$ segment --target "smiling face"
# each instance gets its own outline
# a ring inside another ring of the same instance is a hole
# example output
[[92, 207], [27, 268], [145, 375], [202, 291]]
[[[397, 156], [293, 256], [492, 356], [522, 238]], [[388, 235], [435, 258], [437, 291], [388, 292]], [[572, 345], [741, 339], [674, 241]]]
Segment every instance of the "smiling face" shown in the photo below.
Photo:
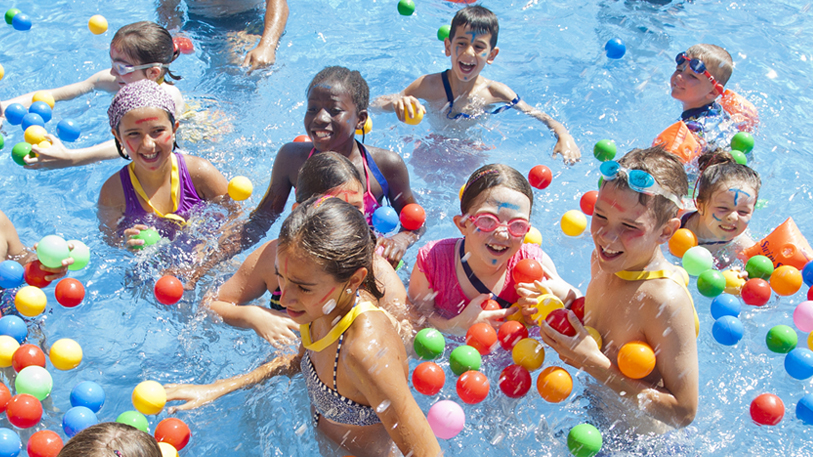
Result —
[[122, 117], [118, 129], [114, 129], [113, 133], [127, 153], [138, 167], [154, 170], [160, 168], [169, 158], [173, 148], [177, 123], [173, 125], [170, 121], [168, 113], [160, 108], [150, 107], [132, 109]]
[[708, 201], [703, 203], [698, 202], [698, 212], [700, 216], [700, 222], [706, 230], [713, 241], [731, 241], [745, 231], [753, 214], [757, 198], [756, 189], [746, 184], [733, 185], [725, 184], [712, 193]]
[[677, 66], [670, 79], [671, 91], [671, 96], [676, 99], [682, 102], [684, 106], [684, 110], [700, 107], [712, 102], [716, 99], [717, 93], [712, 83], [707, 77], [702, 74], [695, 73], [689, 66], [688, 61], [683, 64]]
[[477, 33], [468, 26], [458, 26], [453, 37], [445, 39], [445, 51], [447, 56], [451, 57], [452, 72], [460, 81], [474, 81], [486, 65], [492, 63], [499, 51], [497, 47], [492, 49], [490, 43], [491, 33]]
[[331, 151], [343, 152], [352, 149], [356, 129], [361, 129], [367, 118], [367, 110], [358, 112], [349, 91], [340, 83], [326, 81], [311, 88], [308, 94], [308, 102], [304, 122], [305, 128], [313, 142], [314, 147], [319, 151]]

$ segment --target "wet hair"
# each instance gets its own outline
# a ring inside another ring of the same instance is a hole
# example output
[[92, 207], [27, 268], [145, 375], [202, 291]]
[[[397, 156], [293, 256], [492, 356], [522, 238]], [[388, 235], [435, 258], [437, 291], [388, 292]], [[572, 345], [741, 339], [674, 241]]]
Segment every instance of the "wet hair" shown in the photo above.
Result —
[[329, 274], [339, 282], [346, 282], [360, 268], [365, 267], [368, 273], [361, 286], [378, 300], [383, 296], [376, 282], [372, 265], [376, 242], [375, 237], [368, 225], [363, 214], [355, 207], [337, 198], [312, 197], [292, 211], [282, 224], [278, 240], [278, 252], [295, 246], [308, 255]]
[[747, 166], [736, 162], [730, 153], [721, 149], [717, 149], [702, 155], [698, 158], [698, 164], [700, 175], [695, 190], [695, 199], [698, 204], [706, 204], [717, 190], [738, 183], [744, 183], [754, 188], [757, 200], [761, 184], [761, 180], [757, 172]]
[[162, 457], [161, 450], [157, 442], [152, 436], [129, 425], [113, 422], [106, 422], [91, 426], [81, 431], [68, 441], [56, 457]]
[[710, 44], [697, 44], [689, 48], [686, 52], [688, 56], [701, 60], [705, 65], [707, 69], [721, 85], [725, 86], [732, 74], [733, 70], [733, 61], [730, 55], [724, 48]]
[[339, 66], [329, 66], [321, 70], [312, 80], [308, 86], [306, 93], [308, 95], [314, 86], [331, 82], [341, 84], [345, 90], [349, 91], [354, 104], [358, 113], [367, 109], [369, 104], [369, 88], [366, 82], [359, 72], [354, 70], [352, 71], [347, 68]]
[[[620, 165], [631, 170], [642, 170], [650, 174], [663, 189], [674, 194], [678, 199], [688, 194], [688, 179], [682, 163], [674, 154], [668, 152], [660, 146], [656, 146], [645, 149], [634, 149], [617, 161]], [[660, 227], [670, 219], [677, 217], [679, 209], [675, 203], [661, 195], [650, 196], [643, 193], [638, 193], [638, 200], [640, 204], [651, 209], [656, 218], [657, 224]], [[615, 179], [610, 181], [605, 181], [601, 186], [612, 185], [619, 189], [631, 189], [626, 179]]]
[[499, 30], [498, 20], [496, 15], [491, 11], [484, 7], [477, 5], [464, 7], [456, 13], [451, 23], [450, 39], [454, 39], [457, 27], [463, 27], [468, 26], [475, 32], [479, 34], [487, 33], [491, 34], [490, 45], [492, 49], [496, 47]]
[[528, 197], [532, 210], [534, 197], [531, 187], [527, 179], [523, 175], [513, 168], [509, 166], [501, 164], [491, 164], [485, 165], [474, 172], [469, 178], [465, 186], [460, 202], [461, 214], [465, 215], [469, 213], [478, 197], [485, 191], [494, 187], [503, 186], [523, 194]]
[[[136, 65], [143, 65], [153, 63], [160, 63], [167, 66], [179, 56], [181, 50], [176, 47], [170, 34], [165, 28], [151, 21], [142, 21], [130, 24], [118, 29], [111, 42], [111, 47], [115, 47], [118, 51], [130, 57]], [[168, 76], [174, 80], [181, 80], [180, 76], [174, 74], [166, 67], [162, 69], [161, 78]]]
[[311, 197], [324, 194], [332, 189], [346, 185], [352, 182], [362, 183], [360, 173], [350, 160], [340, 154], [331, 151], [315, 154], [306, 160], [299, 170], [295, 193], [296, 202], [301, 204]]

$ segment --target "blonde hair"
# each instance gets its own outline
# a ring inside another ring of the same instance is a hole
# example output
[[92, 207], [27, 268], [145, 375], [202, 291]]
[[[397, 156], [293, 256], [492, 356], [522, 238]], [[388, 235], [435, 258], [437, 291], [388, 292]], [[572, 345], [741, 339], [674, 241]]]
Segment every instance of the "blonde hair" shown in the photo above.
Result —
[[701, 60], [705, 65], [707, 69], [721, 85], [725, 86], [732, 75], [733, 69], [733, 61], [730, 54], [724, 48], [711, 44], [697, 44], [689, 48], [686, 53], [689, 57]]

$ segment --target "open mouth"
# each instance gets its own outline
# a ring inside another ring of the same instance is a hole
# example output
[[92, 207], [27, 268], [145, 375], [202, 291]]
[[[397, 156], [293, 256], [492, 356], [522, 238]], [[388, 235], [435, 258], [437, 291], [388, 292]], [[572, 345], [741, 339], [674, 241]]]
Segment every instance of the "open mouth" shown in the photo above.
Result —
[[320, 130], [316, 131], [312, 131], [311, 138], [314, 140], [326, 140], [332, 137], [332, 132], [323, 130]]
[[160, 153], [156, 151], [155, 153], [149, 154], [140, 153], [140, 155], [145, 161], [150, 162], [154, 161], [158, 158], [159, 154]]
[[462, 72], [466, 74], [473, 72], [476, 67], [476, 64], [469, 64], [461, 62], [459, 62], [459, 67], [461, 71]]
[[508, 251], [509, 248], [506, 246], [497, 245], [493, 244], [486, 244], [486, 246], [488, 250], [491, 254], [495, 256], [499, 256], [503, 254]]
[[609, 261], [613, 260], [623, 254], [623, 251], [616, 251], [604, 248], [599, 246], [599, 253], [600, 257], [604, 260]]
[[737, 229], [737, 227], [732, 225], [718, 225], [719, 228], [723, 231], [728, 233], [732, 233], [736, 231]]

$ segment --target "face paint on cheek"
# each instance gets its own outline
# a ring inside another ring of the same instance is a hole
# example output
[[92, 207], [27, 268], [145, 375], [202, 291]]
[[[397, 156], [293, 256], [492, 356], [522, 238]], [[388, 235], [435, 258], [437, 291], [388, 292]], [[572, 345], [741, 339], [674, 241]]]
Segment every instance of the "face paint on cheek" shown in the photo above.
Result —
[[141, 119], [136, 121], [136, 124], [141, 124], [145, 122], [154, 121], [159, 119], [156, 117], [149, 117], [151, 118], [147, 118]]
[[491, 262], [492, 265], [494, 265], [498, 262], [497, 261], [496, 259], [492, 259]]
[[720, 222], [722, 222], [722, 219], [718, 218], [715, 214], [712, 214], [712, 218], [717, 221]]
[[125, 140], [125, 142], [130, 150], [132, 151], [136, 151], [138, 149], [134, 147], [133, 146], [130, 140], [128, 139], [129, 140]]
[[319, 300], [320, 305], [321, 304], [325, 303], [326, 299], [336, 290], [336, 287], [333, 287], [326, 295]]

